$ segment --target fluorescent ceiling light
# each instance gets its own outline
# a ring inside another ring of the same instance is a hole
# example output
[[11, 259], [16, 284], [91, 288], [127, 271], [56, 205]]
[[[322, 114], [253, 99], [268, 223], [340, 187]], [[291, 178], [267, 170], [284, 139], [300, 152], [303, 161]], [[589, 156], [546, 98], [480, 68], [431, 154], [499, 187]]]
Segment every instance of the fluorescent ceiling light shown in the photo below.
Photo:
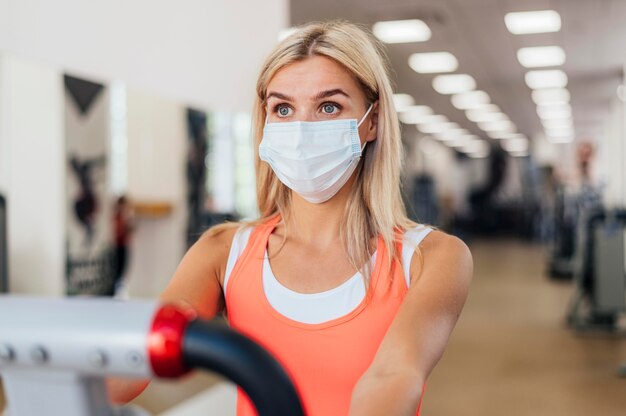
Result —
[[490, 103], [490, 98], [488, 94], [483, 91], [478, 90], [472, 91], [454, 95], [450, 98], [454, 107], [460, 110], [467, 110], [477, 108], [485, 105]]
[[471, 142], [480, 140], [478, 136], [474, 135], [466, 135], [468, 136], [464, 136], [451, 140], [445, 141], [445, 144], [450, 147], [462, 147], [467, 145]]
[[561, 70], [537, 70], [533, 71], [530, 71], [525, 74], [525, 81], [529, 88], [533, 89], [554, 88], [562, 88], [566, 86], [568, 82], [567, 74]]
[[471, 121], [477, 123], [490, 122], [507, 120], [509, 119], [507, 115], [503, 113], [499, 112], [486, 112], [479, 110], [467, 110], [466, 113], [466, 117]]
[[458, 62], [455, 56], [448, 52], [433, 52], [431, 53], [414, 53], [409, 58], [409, 65], [415, 72], [424, 74], [454, 72], [458, 67]]
[[416, 124], [423, 123], [425, 117], [433, 114], [433, 110], [429, 107], [424, 105], [413, 105], [404, 107], [403, 111], [399, 113], [398, 118], [405, 124]]
[[537, 106], [537, 113], [542, 120], [559, 119], [567, 119], [572, 117], [572, 112], [571, 107], [568, 104], [557, 106]]
[[420, 132], [427, 134], [439, 134], [449, 130], [460, 128], [457, 123], [449, 122], [443, 122], [445, 123], [440, 123], [422, 124], [417, 127]]
[[541, 89], [532, 91], [532, 98], [536, 105], [551, 103], [568, 102], [570, 101], [570, 94], [568, 90], [564, 88], [555, 88], [553, 89]]
[[461, 128], [457, 128], [455, 129], [451, 129], [444, 131], [436, 136], [442, 141], [446, 141], [455, 140], [470, 135], [470, 132], [468, 130]]
[[541, 11], [515, 12], [505, 14], [505, 23], [508, 30], [513, 34], [519, 35], [524, 34], [541, 33], [558, 32], [561, 28], [561, 17], [555, 10], [543, 10]]
[[542, 124], [545, 130], [554, 129], [568, 127], [573, 127], [573, 120], [570, 118], [563, 118], [561, 119], [546, 119], [542, 120]]
[[470, 91], [476, 89], [476, 82], [472, 76], [465, 74], [451, 74], [449, 75], [438, 75], [433, 80], [433, 87], [439, 94], [456, 94]]
[[519, 49], [517, 53], [517, 57], [521, 65], [527, 68], [558, 66], [563, 65], [566, 59], [564, 50], [558, 46], [544, 46], [540, 47], [527, 47]]
[[500, 142], [502, 148], [509, 152], [520, 152], [527, 151], [529, 146], [528, 140], [525, 138], [518, 138], [514, 139], [507, 139]]
[[424, 124], [422, 125], [431, 124], [446, 123], [449, 121], [446, 116], [440, 115], [425, 115], [422, 120], [419, 124]]
[[415, 103], [414, 98], [408, 94], [400, 93], [396, 93], [398, 94], [393, 94], [393, 102], [397, 112], [399, 112], [404, 111], [405, 107], [413, 106]]
[[480, 127], [483, 131], [490, 132], [504, 132], [506, 133], [511, 132], [515, 132], [516, 128], [514, 124], [509, 120], [499, 120], [501, 121], [496, 121], [482, 122], [478, 123], [479, 129]]
[[524, 135], [510, 131], [486, 131], [487, 136], [493, 139], [499, 140], [502, 139], [510, 139], [514, 138], [525, 137]]
[[482, 153], [486, 151], [488, 151], [489, 147], [488, 143], [482, 140], [473, 140], [466, 145], [461, 147], [461, 150], [466, 153]]
[[398, 43], [421, 42], [429, 40], [432, 34], [430, 28], [422, 20], [416, 19], [409, 20], [403, 20], [378, 22], [373, 25], [373, 33], [378, 39], [385, 43]]
[[280, 31], [279, 30], [278, 39], [279, 42], [285, 39], [298, 30], [296, 27], [289, 27], [291, 28], [284, 29]]
[[551, 137], [555, 137], [570, 136], [574, 135], [574, 128], [572, 127], [563, 127], [559, 128], [555, 128], [545, 129], [546, 135]]

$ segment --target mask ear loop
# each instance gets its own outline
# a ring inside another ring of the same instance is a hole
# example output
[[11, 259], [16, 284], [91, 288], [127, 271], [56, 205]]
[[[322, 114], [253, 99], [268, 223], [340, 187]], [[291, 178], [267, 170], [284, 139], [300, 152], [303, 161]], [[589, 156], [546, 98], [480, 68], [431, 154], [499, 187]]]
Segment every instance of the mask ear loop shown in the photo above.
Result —
[[360, 121], [358, 122], [357, 127], [358, 128], [364, 121], [372, 109], [373, 107], [373, 102], [368, 108], [368, 109]]

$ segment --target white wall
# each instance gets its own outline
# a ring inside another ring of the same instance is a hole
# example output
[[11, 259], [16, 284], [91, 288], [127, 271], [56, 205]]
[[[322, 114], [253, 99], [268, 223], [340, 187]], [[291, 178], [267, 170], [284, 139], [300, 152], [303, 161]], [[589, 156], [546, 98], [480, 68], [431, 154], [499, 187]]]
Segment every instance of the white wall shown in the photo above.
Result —
[[168, 216], [160, 218], [137, 218], [136, 229], [132, 237], [128, 272], [127, 274], [131, 297], [155, 297], [161, 292], [171, 277], [184, 253], [187, 215], [185, 169], [187, 146], [187, 136], [186, 111], [184, 106], [178, 102], [129, 89], [127, 96], [128, 178], [128, 194], [134, 202], [167, 202], [172, 204], [173, 212]]
[[4, 55], [0, 59], [0, 163], [3, 167], [0, 172], [1, 182], [7, 197], [8, 223], [9, 286], [12, 293], [32, 293], [44, 295], [60, 296], [64, 293], [65, 241], [65, 162], [63, 119], [63, 89], [61, 73], [51, 67]]
[[119, 79], [131, 86], [190, 103], [196, 106], [218, 110], [249, 110], [254, 94], [254, 83], [262, 61], [276, 41], [278, 33], [288, 23], [288, 0], [250, 0], [228, 1], [189, 0], [169, 1], [135, 0], [86, 1], [82, 0], [0, 0], [0, 49], [45, 61], [83, 77], [110, 80]]

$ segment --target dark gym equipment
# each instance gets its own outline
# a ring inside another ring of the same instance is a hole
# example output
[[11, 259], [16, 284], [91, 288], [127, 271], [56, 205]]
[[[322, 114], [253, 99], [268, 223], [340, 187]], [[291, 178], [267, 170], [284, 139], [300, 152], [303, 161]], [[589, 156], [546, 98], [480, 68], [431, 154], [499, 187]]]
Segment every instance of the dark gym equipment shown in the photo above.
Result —
[[616, 331], [618, 316], [626, 310], [626, 278], [624, 256], [624, 231], [626, 227], [626, 209], [617, 209], [608, 211], [603, 209], [597, 209], [589, 212], [585, 219], [581, 237], [574, 276], [576, 287], [576, 293], [567, 317], [569, 326], [577, 330], [595, 330]]

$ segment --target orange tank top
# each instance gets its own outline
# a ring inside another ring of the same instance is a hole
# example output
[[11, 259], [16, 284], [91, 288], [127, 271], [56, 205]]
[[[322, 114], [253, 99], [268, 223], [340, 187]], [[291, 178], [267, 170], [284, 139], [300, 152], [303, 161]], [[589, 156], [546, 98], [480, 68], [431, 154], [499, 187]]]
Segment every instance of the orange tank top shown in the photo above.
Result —
[[[368, 368], [408, 289], [400, 261], [393, 262], [390, 272], [385, 268], [388, 258], [382, 238], [378, 239], [376, 261], [371, 274], [371, 295], [365, 297], [361, 303], [347, 315], [318, 324], [301, 323], [281, 314], [272, 307], [264, 293], [262, 278], [263, 264], [269, 237], [281, 217], [277, 216], [253, 230], [246, 247], [236, 263], [228, 280], [226, 294], [226, 306], [231, 327], [250, 337], [264, 347], [280, 362], [292, 379], [301, 397], [306, 416], [348, 416], [353, 387]], [[249, 399], [242, 390], [238, 388], [237, 399], [237, 416], [252, 416], [257, 414]]]

